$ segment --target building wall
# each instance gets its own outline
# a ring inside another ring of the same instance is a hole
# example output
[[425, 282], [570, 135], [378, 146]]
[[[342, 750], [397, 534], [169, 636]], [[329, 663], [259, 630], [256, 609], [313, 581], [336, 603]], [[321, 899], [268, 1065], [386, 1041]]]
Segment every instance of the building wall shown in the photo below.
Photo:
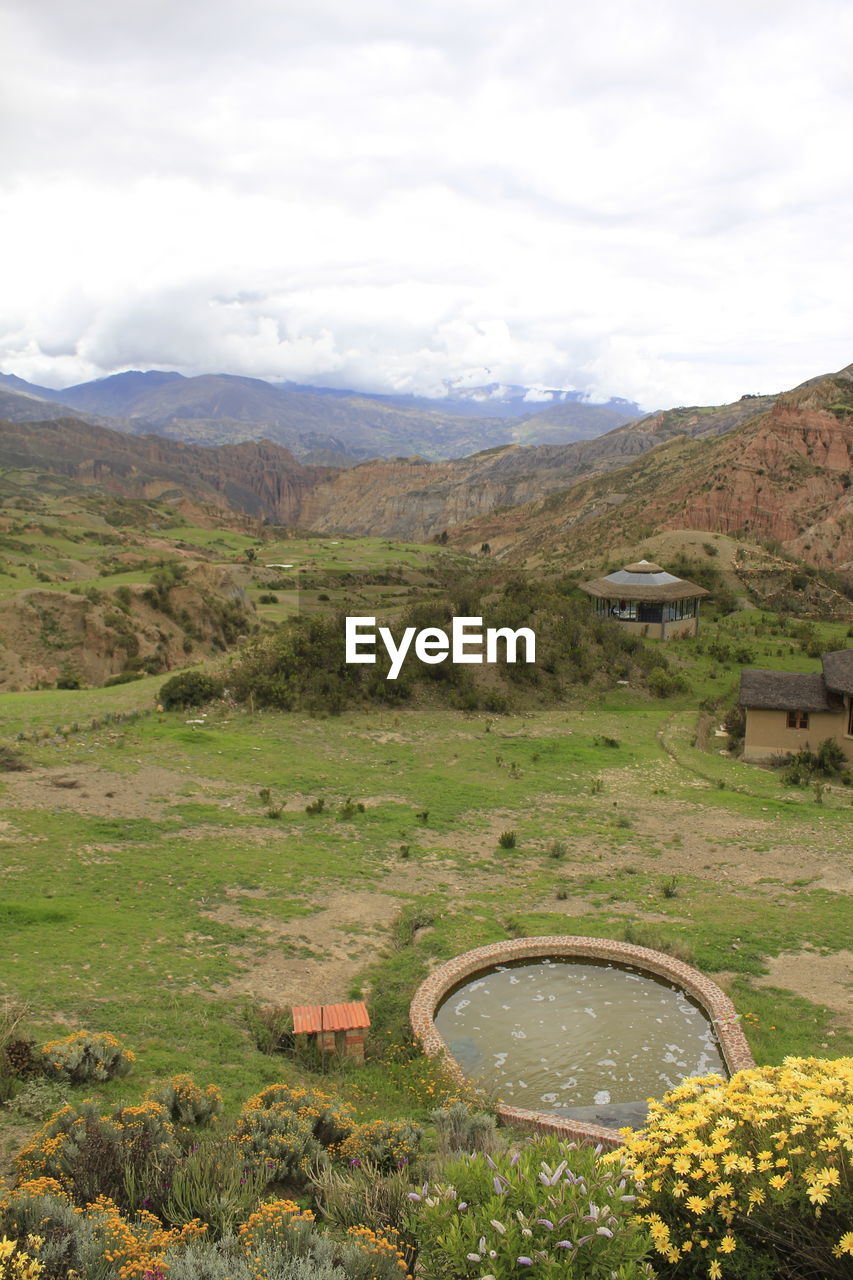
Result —
[[696, 634], [698, 630], [698, 616], [684, 618], [679, 620], [668, 621], [663, 624], [664, 632], [664, 638], [673, 638], [692, 635]]
[[793, 753], [807, 748], [815, 752], [821, 742], [829, 738], [836, 739], [849, 759], [853, 762], [853, 737], [846, 734], [849, 713], [846, 706], [844, 712], [810, 712], [808, 729], [793, 729], [787, 727], [787, 710], [767, 710], [746, 708], [746, 730], [743, 753], [745, 761], [765, 761], [780, 753]]
[[654, 639], [667, 639], [696, 634], [698, 625], [698, 620], [695, 616], [663, 623], [655, 623], [616, 619], [620, 627], [633, 634]]

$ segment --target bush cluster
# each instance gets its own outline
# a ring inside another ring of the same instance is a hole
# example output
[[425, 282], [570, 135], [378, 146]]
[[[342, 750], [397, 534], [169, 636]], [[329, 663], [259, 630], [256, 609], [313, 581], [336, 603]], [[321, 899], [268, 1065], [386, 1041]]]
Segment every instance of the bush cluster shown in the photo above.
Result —
[[778, 1066], [738, 1072], [728, 1082], [717, 1076], [688, 1080], [651, 1106], [646, 1127], [628, 1136], [620, 1155], [646, 1185], [638, 1205], [657, 1252], [682, 1277], [770, 1280], [776, 1277], [849, 1277], [853, 1245], [853, 1061], [791, 1057]]
[[285, 1181], [294, 1186], [307, 1186], [313, 1167], [349, 1136], [354, 1126], [349, 1109], [331, 1095], [315, 1089], [295, 1089], [283, 1084], [270, 1086], [248, 1100], [241, 1111], [236, 1132], [236, 1141], [244, 1164], [264, 1174], [268, 1182]]
[[126, 1075], [130, 1072], [135, 1061], [135, 1054], [124, 1048], [116, 1037], [108, 1033], [95, 1033], [80, 1031], [63, 1038], [50, 1041], [40, 1047], [40, 1059], [43, 1073], [51, 1079], [77, 1084], [92, 1081], [103, 1082]]
[[632, 1178], [620, 1163], [604, 1163], [594, 1150], [544, 1137], [527, 1143], [514, 1153], [507, 1151], [491, 1157], [483, 1152], [455, 1159], [443, 1166], [440, 1182], [426, 1183], [412, 1195], [410, 1227], [420, 1244], [419, 1271], [425, 1280], [478, 1280], [488, 1274], [498, 1280], [513, 1280], [530, 1268], [529, 1275], [544, 1277], [570, 1276], [585, 1280], [615, 1276], [622, 1280], [654, 1276], [650, 1266], [642, 1260], [648, 1249], [648, 1229], [633, 1218], [636, 1194]]
[[303, 710], [313, 714], [336, 714], [355, 703], [376, 702], [394, 706], [416, 695], [440, 699], [463, 710], [505, 711], [521, 699], [554, 700], [568, 685], [596, 683], [604, 688], [623, 678], [647, 687], [658, 697], [683, 691], [686, 685], [667, 657], [611, 620], [596, 617], [568, 579], [547, 581], [518, 578], [496, 586], [485, 577], [452, 583], [445, 597], [412, 605], [402, 618], [389, 624], [398, 644], [405, 627], [450, 629], [453, 616], [480, 616], [489, 627], [532, 627], [537, 637], [536, 664], [456, 665], [448, 660], [434, 665], [421, 664], [411, 650], [396, 681], [386, 679], [390, 663], [382, 645], [378, 645], [375, 664], [346, 664], [344, 615], [303, 617], [287, 620], [274, 631], [254, 637], [243, 646], [229, 671], [229, 687], [239, 700], [286, 710]]

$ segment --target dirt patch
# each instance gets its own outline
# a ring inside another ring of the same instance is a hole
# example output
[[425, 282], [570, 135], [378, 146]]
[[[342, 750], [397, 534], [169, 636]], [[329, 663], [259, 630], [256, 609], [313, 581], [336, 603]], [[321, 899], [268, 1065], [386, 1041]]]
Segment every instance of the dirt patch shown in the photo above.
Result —
[[779, 987], [793, 992], [814, 1003], [824, 1005], [840, 1015], [845, 1026], [853, 1028], [853, 952], [845, 950], [826, 955], [809, 948], [797, 952], [783, 953], [768, 960], [768, 973], [755, 980], [757, 985]]
[[187, 779], [167, 769], [155, 766], [145, 766], [132, 774], [126, 775], [87, 766], [73, 767], [36, 768], [25, 775], [8, 778], [5, 801], [9, 808], [56, 810], [60, 809], [91, 816], [139, 818], [156, 818], [162, 816], [166, 804], [176, 799], [187, 784]]
[[[204, 914], [210, 919], [253, 930], [265, 938], [266, 950], [234, 948], [243, 972], [215, 990], [215, 994], [248, 995], [265, 1003], [281, 1005], [346, 1001], [353, 977], [376, 956], [401, 906], [401, 899], [385, 892], [340, 890], [308, 902], [317, 909], [287, 922], [245, 913], [232, 901]], [[316, 954], [309, 956], [290, 953], [292, 947], [307, 949]]]

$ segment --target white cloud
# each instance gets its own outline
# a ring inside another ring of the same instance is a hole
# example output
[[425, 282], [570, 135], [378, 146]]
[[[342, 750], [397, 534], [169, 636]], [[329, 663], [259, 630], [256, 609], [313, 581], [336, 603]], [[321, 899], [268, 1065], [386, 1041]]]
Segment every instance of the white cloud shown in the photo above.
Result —
[[238, 10], [223, 1], [128, 0], [108, 11], [98, 0], [11, 0], [0, 13], [6, 57], [6, 127], [0, 147], [0, 207], [4, 228], [4, 292], [0, 308], [0, 367], [56, 386], [126, 367], [167, 366], [189, 373], [217, 370], [369, 388], [437, 392], [448, 382], [503, 382], [632, 397], [647, 405], [714, 401], [783, 386], [850, 361], [851, 302], [840, 281], [853, 278], [853, 253], [847, 233], [853, 202], [853, 94], [849, 74], [853, 11], [846, 0], [706, 3], [694, 0], [604, 0], [592, 9], [550, 0], [435, 0], [404, 7], [395, 0], [247, 1]]

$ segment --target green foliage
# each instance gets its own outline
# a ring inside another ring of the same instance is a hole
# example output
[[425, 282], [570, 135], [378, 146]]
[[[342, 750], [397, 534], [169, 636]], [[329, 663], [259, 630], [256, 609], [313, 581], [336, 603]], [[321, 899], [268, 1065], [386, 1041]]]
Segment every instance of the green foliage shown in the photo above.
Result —
[[228, 1139], [208, 1138], [191, 1149], [173, 1169], [168, 1190], [163, 1202], [162, 1213], [164, 1220], [174, 1226], [183, 1226], [197, 1219], [208, 1224], [211, 1235], [218, 1239], [234, 1231], [239, 1223], [245, 1220], [262, 1197], [268, 1182], [266, 1174], [246, 1165], [236, 1145]]
[[739, 748], [745, 737], [746, 719], [746, 710], [738, 704], [734, 704], [726, 712], [722, 722], [729, 739], [729, 749], [733, 751]]
[[179, 1074], [172, 1077], [150, 1095], [158, 1103], [163, 1107], [170, 1121], [175, 1125], [188, 1126], [206, 1126], [222, 1112], [222, 1095], [217, 1086], [211, 1084], [202, 1090], [189, 1074]]
[[681, 676], [666, 669], [660, 665], [655, 665], [648, 674], [647, 683], [649, 690], [655, 697], [664, 698], [686, 691], [689, 687], [687, 681]]
[[244, 1015], [247, 1027], [258, 1049], [265, 1054], [280, 1053], [293, 1046], [292, 1016], [287, 1008], [273, 1005], [253, 1005], [245, 1008]]
[[648, 1250], [648, 1231], [633, 1220], [632, 1212], [635, 1196], [632, 1180], [622, 1165], [603, 1162], [592, 1149], [548, 1138], [529, 1141], [513, 1154], [507, 1151], [493, 1157], [483, 1154], [461, 1157], [442, 1166], [440, 1182], [426, 1184], [413, 1197], [409, 1227], [419, 1243], [419, 1271], [425, 1280], [478, 1280], [487, 1273], [499, 1280], [515, 1280], [522, 1268], [532, 1267], [530, 1274], [547, 1278], [566, 1276], [603, 1280], [651, 1277], [654, 1273], [643, 1260]]
[[330, 1147], [336, 1147], [349, 1135], [353, 1126], [349, 1111], [337, 1098], [319, 1090], [294, 1088], [281, 1084], [270, 1086], [248, 1100], [241, 1111], [236, 1133], [236, 1142], [244, 1163], [266, 1176], [268, 1181], [287, 1181], [295, 1185], [306, 1185], [313, 1165], [322, 1160]]
[[499, 847], [503, 849], [512, 849], [516, 848], [517, 842], [517, 836], [515, 830], [507, 830], [499, 834], [498, 841]]
[[416, 1159], [423, 1133], [421, 1128], [406, 1121], [383, 1119], [355, 1125], [345, 1139], [337, 1146], [335, 1154], [339, 1161], [356, 1164], [367, 1163], [385, 1172], [395, 1168], [402, 1168]]
[[51, 1041], [41, 1046], [40, 1053], [43, 1073], [51, 1079], [77, 1084], [89, 1081], [105, 1081], [129, 1074], [135, 1061], [135, 1055], [124, 1048], [116, 1037], [108, 1033], [95, 1033], [80, 1031], [61, 1039]]
[[142, 1206], [159, 1209], [167, 1193], [173, 1172], [181, 1157], [173, 1129], [163, 1108], [151, 1101], [132, 1107], [119, 1107], [109, 1114], [101, 1115], [93, 1102], [87, 1100], [78, 1107], [68, 1105], [48, 1119], [29, 1144], [16, 1157], [16, 1170], [20, 1182], [46, 1178], [54, 1179], [79, 1206], [91, 1203], [99, 1196], [107, 1196], [123, 1208], [134, 1210]]
[[495, 1117], [488, 1112], [474, 1111], [464, 1102], [458, 1100], [447, 1107], [434, 1110], [429, 1117], [435, 1126], [437, 1147], [440, 1155], [481, 1152], [494, 1153], [502, 1144], [497, 1129]]
[[358, 1163], [345, 1166], [329, 1165], [319, 1169], [312, 1180], [312, 1188], [316, 1202], [324, 1220], [338, 1231], [364, 1224], [375, 1231], [392, 1229], [402, 1236], [410, 1207], [409, 1194], [413, 1186], [408, 1168], [384, 1170], [365, 1159]]
[[159, 698], [164, 709], [168, 710], [177, 708], [198, 707], [221, 696], [224, 687], [221, 680], [197, 671], [186, 671], [178, 674], [168, 680], [160, 689]]
[[783, 769], [781, 779], [785, 786], [801, 786], [814, 785], [817, 779], [839, 779], [847, 784], [849, 777], [849, 767], [847, 759], [839, 743], [831, 737], [820, 744], [816, 753], [806, 747], [788, 757], [782, 757]]

